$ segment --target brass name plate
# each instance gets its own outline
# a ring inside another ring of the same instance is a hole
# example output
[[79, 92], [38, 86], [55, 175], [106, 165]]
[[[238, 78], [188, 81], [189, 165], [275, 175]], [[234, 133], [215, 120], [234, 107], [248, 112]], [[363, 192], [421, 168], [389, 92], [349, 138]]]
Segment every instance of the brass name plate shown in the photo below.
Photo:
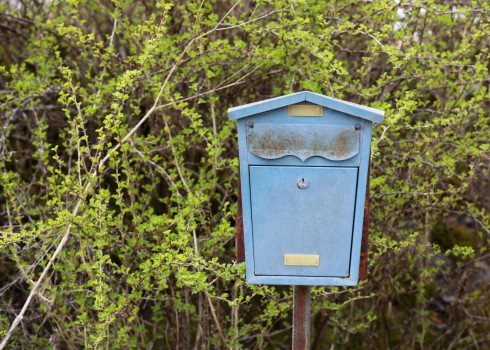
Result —
[[319, 255], [305, 254], [285, 254], [284, 257], [284, 265], [289, 266], [319, 266]]
[[289, 105], [288, 108], [288, 116], [323, 116], [323, 106], [317, 105], [304, 105], [298, 104], [300, 105]]

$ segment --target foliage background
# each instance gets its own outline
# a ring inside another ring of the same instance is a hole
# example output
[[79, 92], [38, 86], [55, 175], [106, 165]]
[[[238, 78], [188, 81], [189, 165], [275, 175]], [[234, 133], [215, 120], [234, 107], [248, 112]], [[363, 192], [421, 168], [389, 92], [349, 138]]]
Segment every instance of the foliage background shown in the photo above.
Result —
[[60, 251], [10, 339], [8, 349], [150, 348], [157, 349], [290, 349], [291, 287], [245, 286], [243, 264], [236, 265], [234, 243], [237, 190], [237, 147], [235, 123], [226, 120], [229, 107], [307, 89], [386, 111], [385, 123], [375, 127], [372, 145], [369, 280], [354, 288], [315, 288], [312, 349], [488, 349], [490, 341], [490, 271], [488, 246], [490, 237], [489, 137], [489, 3], [485, 0], [470, 1], [398, 0], [313, 0], [237, 1], [73, 0], [65, 1], [25, 0], [0, 4], [0, 272], [0, 334], [3, 338], [58, 246]]

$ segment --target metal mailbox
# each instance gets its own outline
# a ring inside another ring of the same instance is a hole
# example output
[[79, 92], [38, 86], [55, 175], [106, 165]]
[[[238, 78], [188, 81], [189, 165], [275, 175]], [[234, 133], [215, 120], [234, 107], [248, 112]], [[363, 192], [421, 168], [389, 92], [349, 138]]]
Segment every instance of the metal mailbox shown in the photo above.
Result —
[[238, 120], [239, 154], [247, 282], [255, 284], [306, 285], [325, 285], [346, 286], [358, 284], [365, 196], [368, 173], [372, 123], [381, 123], [385, 115], [382, 111], [310, 92], [301, 92], [228, 109], [229, 118]]

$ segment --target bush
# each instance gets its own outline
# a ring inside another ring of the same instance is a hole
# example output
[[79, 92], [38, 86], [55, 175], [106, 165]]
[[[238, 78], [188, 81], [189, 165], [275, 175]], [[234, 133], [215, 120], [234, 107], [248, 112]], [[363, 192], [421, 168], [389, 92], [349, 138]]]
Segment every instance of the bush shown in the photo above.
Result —
[[372, 145], [369, 280], [354, 288], [315, 288], [313, 294], [312, 349], [403, 348], [485, 348], [489, 341], [490, 304], [488, 246], [490, 236], [489, 143], [489, 7], [484, 1], [334, 1], [330, 0], [220, 1], [140, 1], [72, 0], [67, 2], [27, 0], [0, 4], [0, 88], [1, 131], [0, 184], [1, 336], [5, 335], [39, 279], [23, 318], [9, 339], [9, 348], [152, 348], [157, 349], [290, 348], [291, 287], [250, 286], [244, 283], [244, 264], [236, 264], [234, 244], [237, 191], [237, 147], [235, 123], [227, 120], [227, 108], [301, 90], [314, 91], [386, 111], [385, 122], [375, 128]]

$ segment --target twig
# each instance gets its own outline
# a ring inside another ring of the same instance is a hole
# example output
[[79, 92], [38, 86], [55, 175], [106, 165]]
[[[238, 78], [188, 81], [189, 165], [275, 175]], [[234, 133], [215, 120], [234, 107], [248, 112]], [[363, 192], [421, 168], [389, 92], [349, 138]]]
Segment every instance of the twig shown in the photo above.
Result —
[[[116, 29], [117, 27], [117, 19], [114, 19], [113, 29], [111, 34], [110, 39], [109, 47], [111, 47], [113, 43], [114, 38]], [[103, 70], [100, 77], [100, 83], [102, 86], [102, 83], [106, 69], [107, 66], [104, 66]], [[94, 108], [95, 106], [95, 101], [97, 101], [97, 99], [101, 91], [101, 87], [99, 87], [94, 100]]]
[[159, 106], [155, 109], [161, 109], [178, 103], [183, 102], [197, 98], [217, 91], [241, 84], [243, 79], [245, 78], [261, 67], [264, 64], [261, 64], [255, 68], [251, 71], [246, 74], [236, 81], [232, 83], [225, 86], [223, 86], [219, 88], [215, 88], [212, 90], [208, 91], [188, 97], [162, 105]]
[[240, 27], [265, 18], [275, 13], [277, 11], [272, 11], [268, 13], [255, 19], [251, 20], [248, 21], [237, 25], [233, 25], [226, 27], [215, 29], [218, 31], [227, 30]]
[[208, 300], [210, 307], [211, 312], [220, 336], [223, 342], [223, 346], [224, 345], [226, 344], [226, 340], [224, 336], [215, 312], [215, 310], [211, 300], [207, 292], [206, 291], [206, 296]]

